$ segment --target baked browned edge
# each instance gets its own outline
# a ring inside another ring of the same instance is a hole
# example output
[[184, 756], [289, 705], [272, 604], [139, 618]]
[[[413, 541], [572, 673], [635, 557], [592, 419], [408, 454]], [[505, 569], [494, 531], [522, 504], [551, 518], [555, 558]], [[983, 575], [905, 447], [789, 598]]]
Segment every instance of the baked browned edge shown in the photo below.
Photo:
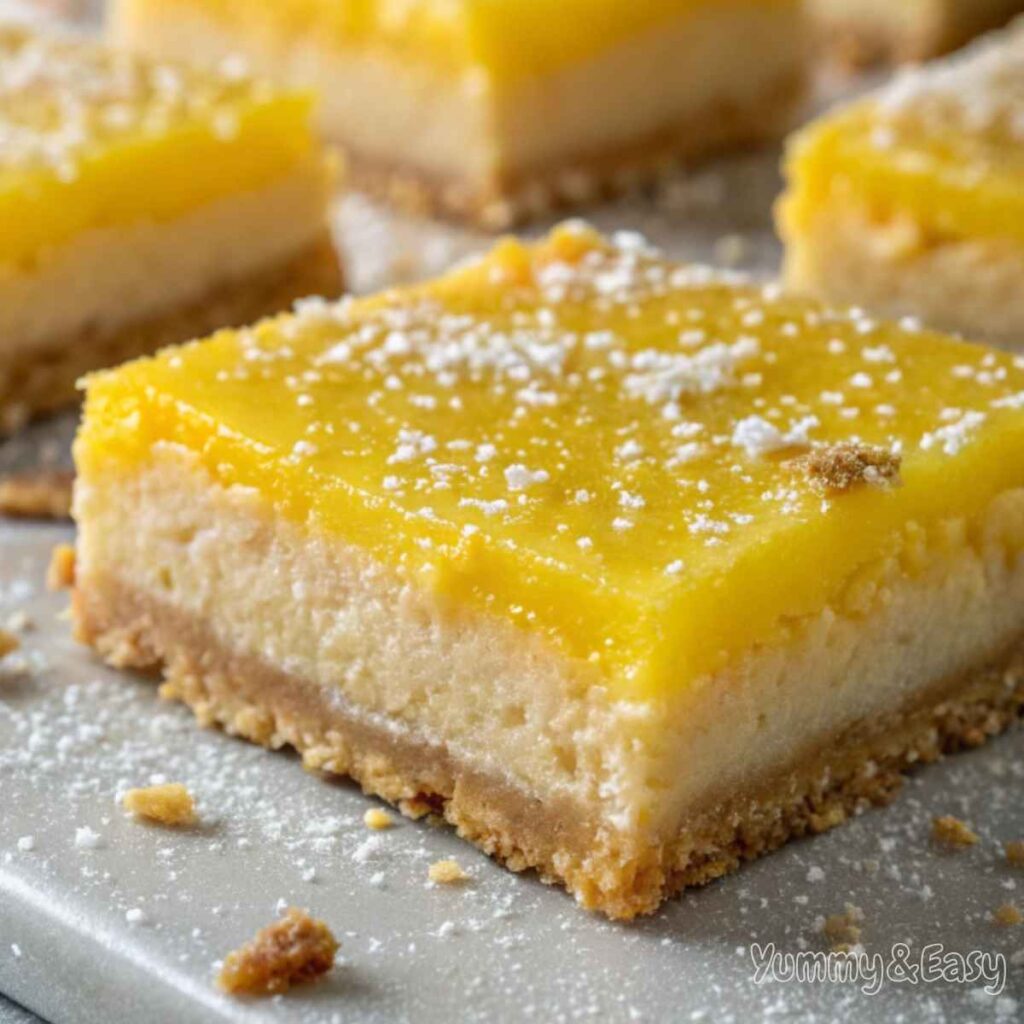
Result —
[[779, 139], [791, 125], [807, 92], [808, 75], [802, 71], [783, 78], [750, 108], [724, 102], [710, 107], [700, 119], [689, 119], [631, 144], [599, 152], [577, 154], [559, 164], [519, 173], [500, 173], [483, 189], [457, 179], [440, 179], [412, 166], [391, 164], [359, 154], [339, 143], [345, 159], [347, 187], [373, 195], [406, 212], [467, 222], [489, 231], [501, 231], [570, 207], [578, 207], [619, 196], [732, 147], [751, 147]]
[[221, 284], [199, 298], [156, 317], [128, 324], [106, 333], [91, 326], [72, 336], [60, 337], [36, 353], [0, 355], [0, 438], [23, 425], [27, 421], [76, 402], [76, 383], [83, 374], [156, 351], [161, 347], [203, 337], [221, 328], [241, 326], [288, 308], [296, 299], [312, 295], [339, 296], [344, 285], [339, 260], [329, 233], [325, 232], [315, 242], [281, 262], [243, 278]]
[[95, 574], [75, 589], [73, 605], [77, 636], [115, 666], [163, 670], [162, 696], [187, 703], [203, 725], [214, 725], [269, 748], [294, 747], [308, 769], [353, 777], [366, 792], [383, 797], [414, 818], [431, 812], [444, 817], [464, 837], [517, 872], [534, 867], [545, 881], [562, 883], [586, 907], [623, 920], [654, 911], [663, 900], [689, 886], [706, 883], [798, 836], [822, 832], [872, 804], [885, 804], [897, 793], [904, 770], [964, 747], [974, 747], [1007, 728], [1024, 711], [1024, 638], [982, 667], [936, 685], [927, 699], [883, 721], [865, 722], [809, 752], [754, 792], [717, 799], [667, 842], [658, 845], [608, 832], [567, 800], [544, 801], [457, 760], [439, 746], [403, 738], [347, 716], [337, 701], [324, 700], [319, 687], [217, 643], [208, 627], [152, 597]]

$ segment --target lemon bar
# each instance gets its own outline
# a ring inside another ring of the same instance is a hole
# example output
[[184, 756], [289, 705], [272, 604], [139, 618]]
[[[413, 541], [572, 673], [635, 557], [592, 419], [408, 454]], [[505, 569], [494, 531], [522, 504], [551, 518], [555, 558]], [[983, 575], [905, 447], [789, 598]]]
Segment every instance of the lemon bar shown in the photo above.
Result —
[[828, 828], [865, 803], [890, 797], [903, 767], [1001, 730], [1024, 703], [1024, 362], [985, 348], [844, 313], [663, 259], [630, 234], [610, 240], [570, 223], [533, 246], [511, 240], [433, 283], [339, 304], [304, 303], [296, 313], [93, 376], [76, 448], [78, 541], [74, 609], [78, 635], [116, 666], [163, 667], [163, 695], [187, 702], [201, 719], [271, 747], [294, 746], [309, 768], [348, 775], [411, 814], [442, 813], [462, 834], [515, 869], [534, 868], [569, 888], [583, 905], [622, 919], [651, 911], [671, 892], [716, 877], [793, 836]]
[[803, 90], [807, 50], [804, 14], [799, 0], [522, 0], [410, 0], [118, 0], [112, 22], [116, 39], [158, 57], [191, 55], [213, 61], [238, 50], [259, 69], [320, 90], [323, 131], [346, 150], [354, 183], [408, 206], [455, 215], [499, 228], [559, 204], [584, 202], [650, 178], [664, 165], [780, 134]]
[[835, 44], [844, 59], [855, 65], [870, 64], [879, 61], [922, 61], [957, 49], [979, 34], [1004, 25], [1014, 16], [1024, 11], [1023, 0], [811, 0], [812, 11], [827, 38]]
[[0, 25], [0, 429], [10, 430], [26, 418], [74, 400], [76, 378], [83, 372], [281, 310], [303, 295], [340, 292], [339, 268], [330, 243], [326, 217], [327, 165], [311, 131], [311, 98], [277, 91], [239, 76], [235, 67], [201, 74], [108, 51], [84, 40], [49, 36]]
[[786, 281], [794, 289], [835, 302], [854, 303], [884, 316], [916, 315], [931, 326], [1013, 347], [1024, 347], [1024, 24], [1023, 20], [958, 55], [922, 69], [907, 71], [878, 93], [833, 112], [798, 134], [788, 156], [789, 191], [780, 206], [780, 231], [786, 243]]

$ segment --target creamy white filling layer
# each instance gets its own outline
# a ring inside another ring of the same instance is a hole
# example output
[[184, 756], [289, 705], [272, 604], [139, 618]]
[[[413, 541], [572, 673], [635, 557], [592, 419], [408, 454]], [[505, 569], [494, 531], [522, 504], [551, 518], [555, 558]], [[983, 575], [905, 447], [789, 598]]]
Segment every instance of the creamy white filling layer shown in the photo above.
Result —
[[[257, 69], [288, 81], [315, 85], [321, 95], [321, 121], [325, 132], [363, 158], [418, 169], [429, 175], [487, 184], [496, 174], [516, 174], [615, 150], [688, 124], [713, 126], [725, 106], [776, 120], [779, 86], [796, 83], [807, 57], [803, 19], [796, 5], [790, 10], [736, 0], [701, 10], [627, 40], [615, 48], [545, 76], [497, 87], [478, 69], [458, 75], [400, 59], [384, 51], [328, 48], [312, 38], [291, 46], [263, 35], [234, 34], [197, 12], [122, 2], [113, 23], [119, 41], [160, 58], [189, 57], [210, 63], [243, 49]], [[694, 134], [692, 150], [702, 151], [701, 138]]]
[[446, 609], [355, 549], [279, 519], [253, 491], [216, 486], [191, 453], [160, 444], [148, 465], [132, 471], [80, 477], [75, 500], [79, 532], [77, 580], [83, 591], [108, 579], [167, 603], [213, 630], [221, 643], [323, 687], [325, 701], [341, 700], [346, 710], [415, 739], [442, 745], [458, 758], [540, 797], [567, 796], [610, 829], [669, 837], [716, 800], [754, 790], [854, 725], [893, 713], [997, 654], [1024, 631], [1024, 558], [1007, 552], [1024, 537], [1024, 492], [1010, 492], [993, 503], [985, 523], [909, 579], [895, 562], [879, 571], [853, 611], [826, 609], [809, 621], [793, 624], [790, 643], [749, 653], [726, 670], [649, 701], [616, 699], [589, 666], [571, 663], [502, 620]]
[[45, 253], [30, 267], [0, 264], [0, 352], [31, 353], [93, 328], [103, 332], [167, 312], [196, 300], [215, 289], [281, 263], [314, 243], [326, 230], [326, 175], [320, 163], [312, 161], [270, 186], [220, 199], [173, 221], [141, 223], [89, 232]]

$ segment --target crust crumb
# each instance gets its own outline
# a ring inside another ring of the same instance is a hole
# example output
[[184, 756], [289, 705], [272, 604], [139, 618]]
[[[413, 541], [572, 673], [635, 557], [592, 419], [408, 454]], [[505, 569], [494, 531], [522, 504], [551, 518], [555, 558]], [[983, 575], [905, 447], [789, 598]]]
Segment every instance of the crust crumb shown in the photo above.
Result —
[[59, 544], [53, 550], [47, 572], [46, 581], [47, 588], [52, 591], [57, 591], [71, 588], [75, 581], [75, 563], [76, 559], [74, 546], [66, 544]]
[[804, 471], [815, 489], [826, 494], [844, 493], [863, 484], [880, 487], [899, 486], [900, 480], [901, 457], [883, 448], [852, 442], [842, 442], [815, 449], [807, 455], [795, 460], [794, 464]]
[[859, 943], [862, 931], [861, 926], [864, 920], [864, 915], [862, 909], [848, 902], [843, 913], [831, 915], [826, 918], [822, 926], [822, 931], [834, 952], [847, 952]]
[[1024, 840], [1014, 840], [1006, 843], [1004, 848], [1006, 859], [1008, 864], [1015, 867], [1024, 867]]
[[429, 866], [428, 874], [430, 882], [437, 884], [451, 885], [467, 881], [470, 876], [455, 860], [448, 859], [435, 862]]
[[128, 790], [122, 798], [123, 806], [136, 817], [164, 825], [176, 827], [193, 825], [196, 821], [195, 804], [192, 796], [186, 787], [179, 783], [166, 784]]
[[1004, 903], [993, 912], [993, 919], [996, 924], [1006, 927], [1016, 926], [1024, 922], [1024, 915], [1013, 903]]
[[0, 628], [0, 659], [18, 650], [21, 645], [18, 637], [5, 629]]
[[13, 474], [0, 479], [0, 515], [16, 518], [63, 520], [70, 518], [74, 474], [68, 470], [35, 470], [23, 473]]
[[965, 847], [975, 845], [979, 840], [977, 834], [962, 821], [953, 816], [948, 815], [933, 819], [932, 826], [932, 838], [937, 842], [953, 847]]
[[251, 941], [227, 956], [218, 978], [218, 985], [229, 994], [266, 996], [284, 992], [292, 986], [317, 979], [331, 970], [340, 945], [324, 922], [313, 919], [304, 910], [289, 908], [281, 919], [261, 930]]
[[393, 824], [393, 820], [390, 814], [380, 808], [371, 808], [366, 811], [364, 815], [364, 824], [369, 828], [373, 830], [380, 831], [390, 829]]

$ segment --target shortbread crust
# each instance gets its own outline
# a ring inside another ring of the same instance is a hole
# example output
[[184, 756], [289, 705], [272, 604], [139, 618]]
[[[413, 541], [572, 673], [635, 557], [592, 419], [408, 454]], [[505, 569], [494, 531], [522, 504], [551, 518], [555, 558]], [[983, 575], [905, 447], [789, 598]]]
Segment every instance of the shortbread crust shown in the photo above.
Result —
[[79, 638], [97, 649], [112, 665], [162, 671], [161, 696], [187, 703], [198, 720], [272, 749], [294, 747], [309, 770], [352, 777], [367, 792], [387, 799], [412, 818], [438, 813], [466, 838], [516, 872], [535, 868], [545, 881], [564, 884], [583, 906], [623, 920], [653, 911], [666, 898], [690, 886], [705, 884], [797, 837], [826, 831], [872, 804], [887, 804], [897, 794], [904, 772], [959, 749], [974, 748], [1016, 722], [1024, 709], [1024, 638], [989, 664], [941, 684], [912, 706], [832, 738], [756, 788], [745, 788], [691, 816], [683, 830], [659, 847], [637, 848], [609, 841], [595, 849], [594, 835], [608, 834], [570, 802], [535, 797], [450, 756], [443, 748], [422, 744], [350, 716], [316, 685], [224, 647], [204, 625], [143, 592], [121, 587], [113, 580], [92, 580], [89, 589], [75, 592], [75, 614]]

